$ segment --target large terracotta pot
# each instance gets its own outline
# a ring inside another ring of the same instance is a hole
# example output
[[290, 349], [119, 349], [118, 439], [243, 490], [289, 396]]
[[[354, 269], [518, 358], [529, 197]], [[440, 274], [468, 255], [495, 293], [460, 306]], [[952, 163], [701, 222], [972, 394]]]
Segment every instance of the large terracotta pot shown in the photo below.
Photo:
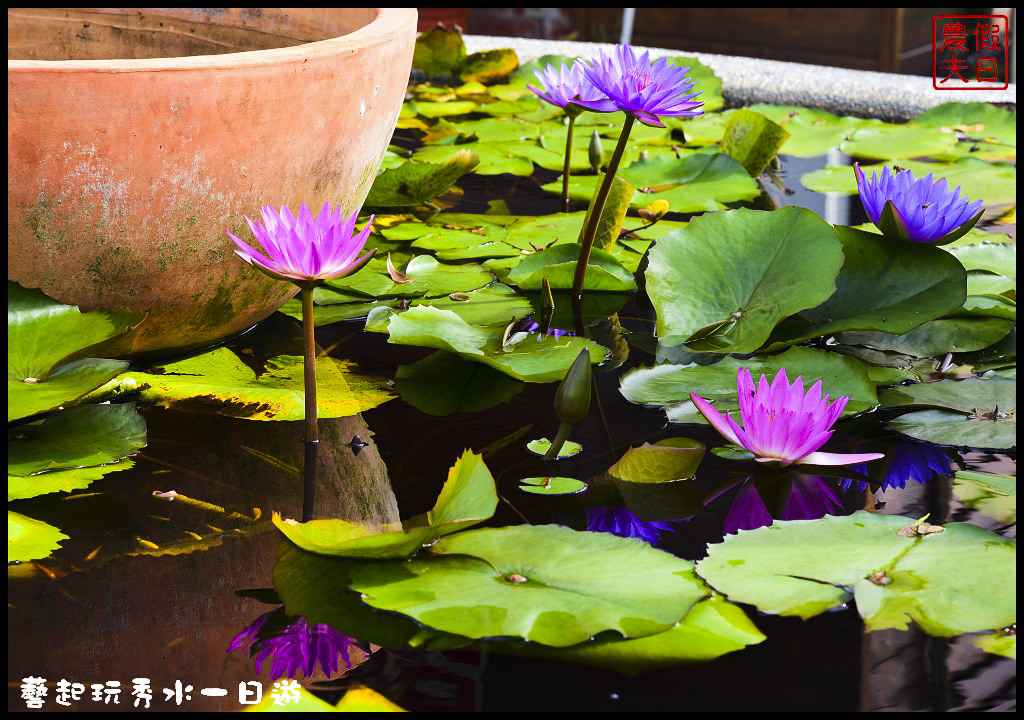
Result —
[[415, 36], [416, 10], [393, 8], [193, 10], [104, 8], [65, 10], [9, 10], [8, 113], [8, 278], [84, 309], [132, 309], [149, 313], [134, 332], [101, 350], [106, 356], [185, 350], [209, 344], [243, 330], [265, 318], [296, 292], [293, 285], [270, 280], [236, 257], [224, 228], [251, 239], [243, 215], [255, 216], [261, 205], [340, 204], [346, 213], [358, 210], [367, 194], [394, 129], [408, 79]]

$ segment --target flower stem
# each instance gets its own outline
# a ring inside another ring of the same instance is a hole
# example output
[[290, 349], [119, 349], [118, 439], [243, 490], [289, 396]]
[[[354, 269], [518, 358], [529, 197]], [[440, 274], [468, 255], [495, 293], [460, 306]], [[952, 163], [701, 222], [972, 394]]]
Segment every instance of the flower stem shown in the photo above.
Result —
[[562, 185], [562, 198], [563, 212], [569, 213], [569, 205], [568, 190], [570, 178], [571, 154], [574, 127], [576, 116], [571, 114], [568, 117], [568, 127], [566, 141]]
[[596, 236], [597, 231], [610, 189], [625, 149], [628, 138], [635, 120], [632, 115], [627, 114], [623, 127], [609, 163], [603, 182], [600, 188], [585, 231], [580, 254], [576, 267], [572, 289], [573, 297], [581, 298], [589, 258]]
[[572, 427], [571, 423], [562, 422], [553, 441], [544, 456], [545, 459], [555, 459], [567, 439]]
[[316, 379], [315, 364], [316, 358], [314, 332], [313, 287], [301, 287], [301, 296], [304, 343], [304, 394], [305, 406], [304, 410], [305, 434], [303, 505], [302, 521], [306, 522], [312, 519], [315, 498], [317, 453], [319, 440], [316, 393]]

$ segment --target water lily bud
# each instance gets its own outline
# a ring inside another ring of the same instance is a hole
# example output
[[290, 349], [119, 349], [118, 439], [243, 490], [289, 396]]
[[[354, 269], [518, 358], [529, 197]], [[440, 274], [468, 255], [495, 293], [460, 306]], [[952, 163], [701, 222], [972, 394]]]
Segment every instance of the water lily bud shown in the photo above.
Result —
[[598, 172], [603, 162], [604, 150], [599, 136], [597, 130], [594, 130], [590, 141], [588, 154], [591, 167], [594, 172]]
[[568, 424], [574, 424], [586, 416], [589, 410], [591, 398], [591, 365], [589, 351], [585, 348], [580, 353], [567, 373], [557, 390], [554, 403], [554, 409], [562, 422]]

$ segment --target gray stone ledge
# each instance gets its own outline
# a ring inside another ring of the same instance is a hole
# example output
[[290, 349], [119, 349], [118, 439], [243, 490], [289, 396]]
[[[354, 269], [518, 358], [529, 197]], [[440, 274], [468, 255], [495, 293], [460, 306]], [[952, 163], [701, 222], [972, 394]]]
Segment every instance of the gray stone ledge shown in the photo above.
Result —
[[[975, 101], [988, 102], [1016, 108], [1016, 83], [1003, 90], [953, 91], [935, 90], [929, 77], [844, 69], [824, 66], [654, 48], [637, 47], [641, 50], [649, 50], [652, 58], [675, 55], [692, 56], [712, 68], [722, 81], [725, 100], [728, 106], [740, 106], [759, 102], [800, 105], [825, 109], [840, 114], [896, 120], [907, 120], [934, 106], [951, 101]], [[588, 58], [596, 55], [599, 49], [611, 50], [615, 45], [505, 37], [466, 35], [465, 40], [468, 52], [510, 47], [515, 50], [522, 63], [546, 54], [555, 54]]]

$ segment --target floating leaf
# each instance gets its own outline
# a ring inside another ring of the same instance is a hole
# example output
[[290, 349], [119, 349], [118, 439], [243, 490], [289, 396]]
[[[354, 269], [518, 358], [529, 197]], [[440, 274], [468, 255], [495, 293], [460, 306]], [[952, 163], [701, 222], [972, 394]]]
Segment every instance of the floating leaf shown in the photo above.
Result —
[[765, 116], [783, 127], [790, 135], [781, 148], [783, 153], [798, 157], [814, 157], [827, 154], [830, 149], [837, 148], [848, 135], [860, 126], [878, 123], [878, 121], [846, 116], [841, 117], [820, 109], [786, 105], [782, 106], [761, 104], [749, 106], [749, 109]]
[[953, 131], [964, 133], [974, 139], [1016, 147], [1016, 112], [986, 103], [974, 102], [948, 102], [934, 107], [923, 113], [912, 121], [915, 126], [933, 128], [945, 134], [953, 134]]
[[957, 471], [954, 478], [954, 493], [964, 504], [1005, 525], [1014, 525], [1016, 521], [1016, 480], [1015, 476], [968, 471]]
[[880, 350], [897, 352], [915, 357], [938, 357], [948, 352], [959, 353], [979, 350], [988, 347], [1002, 338], [1016, 325], [1013, 321], [1001, 318], [967, 317], [963, 318], [946, 318], [930, 321], [909, 332], [899, 335], [876, 332], [844, 332], [839, 337], [840, 342], [851, 345], [863, 345]]
[[147, 444], [145, 420], [135, 411], [133, 404], [87, 405], [53, 413], [40, 423], [20, 427], [14, 431], [14, 440], [9, 430], [8, 453], [8, 474], [23, 477], [46, 471], [93, 467], [113, 464], [139, 451]]
[[743, 108], [733, 113], [726, 125], [720, 147], [722, 152], [740, 163], [752, 177], [758, 177], [777, 154], [790, 135], [787, 131], [763, 115], [748, 108]]
[[453, 75], [458, 69], [466, 57], [466, 49], [460, 33], [456, 30], [449, 30], [439, 25], [420, 35], [416, 38], [412, 67], [423, 71], [431, 76]]
[[728, 536], [723, 543], [710, 545], [708, 557], [698, 563], [697, 572], [732, 601], [752, 604], [764, 612], [809, 618], [829, 609], [839, 607], [853, 599], [869, 630], [904, 629], [913, 621], [930, 634], [948, 636], [1005, 626], [1015, 621], [1015, 584], [1005, 582], [1015, 569], [1015, 542], [973, 526], [957, 523], [946, 524], [944, 532], [903, 537], [897, 531], [907, 524], [907, 518], [858, 511], [847, 517], [827, 516], [819, 520], [777, 522], [770, 526]]
[[479, 164], [479, 157], [473, 152], [460, 149], [441, 163], [409, 161], [398, 167], [383, 170], [376, 178], [364, 204], [368, 207], [397, 207], [423, 205], [443, 193], [462, 176], [472, 171]]
[[908, 436], [936, 444], [960, 447], [1002, 449], [1014, 449], [1016, 445], [1016, 425], [1014, 420], [990, 419], [970, 416], [943, 410], [927, 410], [908, 413], [887, 422], [888, 426]]
[[407, 557], [423, 546], [442, 536], [477, 524], [491, 517], [495, 511], [497, 500], [493, 478], [480, 456], [467, 450], [453, 466], [433, 508], [425, 515], [404, 522], [401, 530], [382, 532], [340, 519], [315, 520], [302, 523], [280, 518], [276, 513], [272, 521], [286, 537], [302, 549], [331, 556], [370, 558], [394, 558]]
[[705, 351], [752, 352], [762, 345], [778, 322], [792, 313], [814, 307], [828, 299], [836, 289], [835, 281], [843, 262], [843, 250], [831, 227], [808, 210], [790, 207], [771, 212], [742, 209], [700, 216], [678, 233], [662, 239], [650, 252], [646, 275], [648, 293], [657, 311], [657, 335], [663, 344], [674, 345], [685, 341], [690, 348]]
[[[546, 438], [541, 438], [527, 443], [527, 449], [535, 454], [543, 457], [551, 447], [551, 441]], [[566, 441], [562, 446], [557, 455], [557, 458], [573, 457], [582, 451], [582, 446], [578, 443], [571, 441]]]
[[[619, 236], [634, 193], [634, 187], [617, 175], [613, 180], [598, 222], [593, 247], [602, 250], [607, 250], [615, 244]], [[580, 230], [577, 242], [582, 245], [586, 229], [589, 225], [597, 198], [596, 194], [591, 200]]]
[[613, 630], [625, 637], [640, 637], [666, 630], [682, 618], [708, 591], [693, 575], [691, 563], [654, 549], [643, 542], [601, 533], [585, 533], [551, 525], [481, 529], [446, 537], [430, 548], [436, 556], [402, 563], [364, 565], [352, 573], [352, 588], [364, 594], [364, 602], [374, 607], [399, 611], [430, 627], [475, 638], [515, 636], [558, 647], [578, 644], [605, 630]]
[[[281, 355], [266, 362], [267, 371], [259, 376], [228, 349], [222, 347], [189, 358], [156, 366], [153, 372], [128, 372], [118, 378], [134, 382], [141, 388], [140, 399], [157, 402], [161, 406], [187, 410], [203, 409], [232, 417], [254, 420], [301, 420], [305, 417], [304, 396], [303, 357]], [[355, 415], [395, 398], [381, 379], [359, 375], [351, 371], [355, 363], [320, 356], [316, 361], [318, 416], [322, 418], [345, 417]]]
[[973, 637], [973, 644], [980, 649], [990, 653], [1016, 659], [1016, 637], [1015, 632], [1006, 634], [1000, 633], [990, 633]]
[[489, 82], [504, 77], [515, 71], [519, 64], [518, 58], [514, 50], [509, 48], [503, 48], [474, 53], [465, 57], [458, 71], [462, 82]]
[[843, 414], [861, 413], [878, 405], [874, 386], [863, 363], [854, 358], [812, 348], [795, 347], [771, 357], [742, 359], [727, 357], [713, 365], [703, 366], [698, 365], [678, 366], [665, 364], [647, 368], [640, 368], [627, 372], [620, 381], [620, 392], [629, 400], [637, 404], [664, 406], [670, 422], [707, 423], [690, 401], [690, 391], [712, 402], [722, 412], [739, 409], [736, 391], [737, 370], [741, 367], [747, 368], [756, 380], [763, 372], [771, 379], [780, 368], [785, 368], [789, 378], [802, 377], [806, 388], [821, 379], [824, 391], [834, 397], [844, 395], [850, 398]]
[[949, 252], [957, 258], [967, 270], [983, 270], [1004, 276], [1016, 283], [1016, 252], [1015, 243], [978, 243], [950, 248]]
[[924, 244], [892, 241], [880, 235], [836, 225], [835, 232], [842, 245], [846, 259], [836, 279], [836, 291], [828, 300], [814, 308], [803, 310], [797, 318], [781, 323], [769, 342], [768, 350], [841, 331], [872, 330], [897, 335], [908, 332], [928, 321], [938, 318], [960, 307], [964, 301], [966, 274], [957, 259], [940, 248]]
[[12, 475], [8, 475], [8, 501], [30, 498], [55, 492], [67, 492], [86, 488], [93, 482], [110, 473], [132, 468], [135, 462], [127, 459], [112, 464], [65, 470], [50, 471], [24, 477]]
[[[549, 495], [563, 495], [579, 493], [587, 489], [587, 484], [577, 479], [565, 477], [533, 477], [521, 479], [519, 489], [532, 494]], [[560, 452], [559, 457], [563, 456]]]
[[617, 480], [632, 483], [663, 483], [693, 477], [699, 464], [705, 453], [705, 446], [701, 442], [687, 438], [667, 438], [653, 444], [645, 443], [639, 447], [631, 447], [607, 472]]
[[509, 400], [523, 390], [523, 383], [481, 363], [464, 360], [458, 355], [442, 351], [438, 351], [413, 364], [400, 366], [397, 371], [394, 386], [406, 402], [429, 415], [443, 416], [458, 412], [478, 412], [493, 407]]
[[60, 546], [60, 541], [68, 539], [68, 536], [55, 527], [46, 523], [9, 510], [8, 515], [8, 562], [12, 563], [45, 558]]
[[[554, 289], [568, 289], [572, 287], [577, 262], [580, 256], [581, 246], [573, 243], [556, 245], [542, 251], [527, 256], [517, 264], [507, 276], [505, 280], [525, 290], [539, 290], [545, 277]], [[614, 256], [595, 247], [591, 251], [587, 264], [587, 272], [583, 288], [592, 292], [626, 292], [637, 288], [632, 274], [617, 261]]]
[[901, 159], [936, 155], [952, 151], [957, 143], [956, 136], [951, 133], [941, 133], [930, 127], [917, 127], [914, 123], [903, 125], [881, 123], [855, 129], [839, 147], [842, 152], [858, 158], [881, 160]]

